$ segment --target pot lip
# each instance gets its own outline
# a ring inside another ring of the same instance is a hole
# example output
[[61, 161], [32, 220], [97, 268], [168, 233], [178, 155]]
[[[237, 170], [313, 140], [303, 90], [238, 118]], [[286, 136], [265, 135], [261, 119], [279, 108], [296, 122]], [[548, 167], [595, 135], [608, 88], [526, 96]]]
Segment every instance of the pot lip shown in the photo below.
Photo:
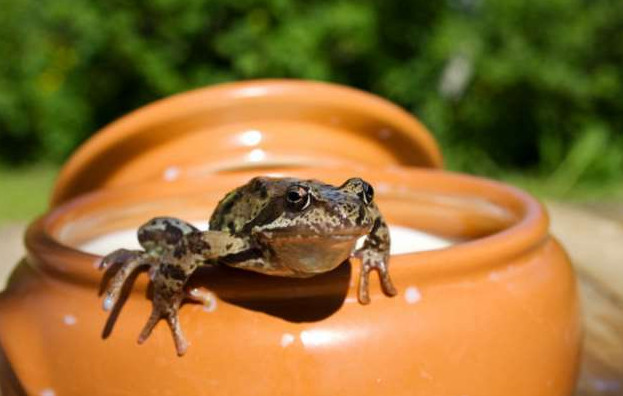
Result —
[[[92, 185], [85, 178], [90, 172], [99, 157], [107, 156], [121, 145], [142, 134], [149, 133], [150, 128], [176, 119], [180, 119], [212, 107], [221, 108], [225, 106], [245, 106], [254, 101], [269, 100], [294, 101], [302, 104], [330, 106], [342, 111], [352, 111], [367, 117], [377, 117], [397, 126], [396, 132], [404, 136], [406, 142], [410, 142], [419, 151], [405, 165], [432, 168], [441, 168], [443, 164], [441, 152], [433, 136], [423, 124], [404, 109], [388, 100], [368, 92], [345, 86], [327, 82], [291, 79], [259, 79], [222, 83], [172, 95], [139, 108], [114, 121], [97, 132], [76, 150], [62, 168], [53, 190], [50, 206], [56, 206], [76, 196], [101, 187], [104, 180]], [[134, 146], [126, 149], [136, 150]]]
[[[443, 249], [392, 255], [392, 271], [395, 277], [416, 275], [443, 276], [508, 265], [509, 261], [542, 245], [549, 237], [549, 218], [541, 203], [536, 199], [518, 188], [484, 178], [439, 170], [404, 168], [397, 168], [375, 172], [383, 182], [396, 183], [401, 180], [416, 180], [419, 185], [441, 188], [444, 193], [453, 192], [466, 197], [482, 197], [495, 201], [495, 205], [520, 212], [514, 222], [507, 227], [490, 235], [459, 243]], [[77, 283], [98, 285], [102, 275], [97, 269], [100, 257], [62, 244], [48, 232], [54, 224], [85, 204], [123, 196], [128, 191], [127, 187], [95, 191], [82, 195], [63, 204], [32, 222], [26, 231], [25, 242], [29, 264], [38, 270]], [[162, 187], [164, 181], [136, 187], [146, 190]], [[201, 178], [227, 178], [233, 175], [214, 174]], [[198, 180], [179, 180], [179, 185], [195, 184]], [[294, 171], [285, 168], [281, 173], [287, 175]], [[312, 168], [316, 173], [319, 168]]]

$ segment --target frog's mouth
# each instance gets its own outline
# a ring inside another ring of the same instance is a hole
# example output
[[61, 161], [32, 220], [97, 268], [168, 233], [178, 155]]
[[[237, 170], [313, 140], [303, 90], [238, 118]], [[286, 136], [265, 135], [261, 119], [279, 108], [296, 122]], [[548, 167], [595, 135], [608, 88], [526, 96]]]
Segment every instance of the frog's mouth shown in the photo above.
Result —
[[261, 237], [266, 240], [281, 240], [279, 241], [288, 240], [294, 241], [309, 240], [325, 240], [329, 241], [333, 240], [338, 241], [345, 241], [350, 240], [357, 239], [363, 235], [359, 233], [343, 234], [338, 234], [322, 235], [310, 233], [306, 234], [291, 235], [275, 233], [264, 233]]
[[332, 241], [330, 240], [340, 241], [355, 240], [366, 234], [369, 230], [366, 228], [355, 228], [357, 229], [337, 230], [325, 233], [321, 233], [311, 230], [300, 230], [294, 233], [290, 230], [281, 230], [261, 231], [257, 236], [261, 239], [268, 241], [277, 240], [277, 239], [281, 241], [286, 240], [298, 241], [301, 240], [323, 240]]

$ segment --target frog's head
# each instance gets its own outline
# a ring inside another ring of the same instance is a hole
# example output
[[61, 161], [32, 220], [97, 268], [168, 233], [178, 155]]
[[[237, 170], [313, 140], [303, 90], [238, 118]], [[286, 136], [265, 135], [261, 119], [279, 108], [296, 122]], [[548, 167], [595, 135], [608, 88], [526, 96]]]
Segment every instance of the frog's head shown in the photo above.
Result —
[[378, 215], [378, 211], [373, 201], [374, 192], [371, 185], [359, 178], [351, 178], [338, 187], [312, 180], [259, 178], [253, 181], [255, 187], [263, 191], [266, 198], [264, 206], [247, 225], [247, 230], [259, 241], [270, 248], [282, 267], [288, 271], [289, 276], [308, 276], [332, 270], [349, 257], [360, 237], [369, 233]]

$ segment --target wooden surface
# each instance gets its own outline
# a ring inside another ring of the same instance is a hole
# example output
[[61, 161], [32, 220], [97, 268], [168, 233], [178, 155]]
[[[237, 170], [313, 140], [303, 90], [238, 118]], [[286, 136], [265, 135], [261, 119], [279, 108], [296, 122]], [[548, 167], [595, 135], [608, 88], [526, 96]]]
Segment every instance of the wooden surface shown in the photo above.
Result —
[[[571, 257], [577, 271], [582, 300], [585, 325], [584, 350], [580, 377], [575, 396], [623, 396], [623, 204], [575, 205], [555, 203], [547, 203], [552, 222], [552, 232], [564, 245]], [[21, 224], [0, 225], [0, 257], [3, 263], [16, 263], [23, 254], [22, 239], [25, 226]], [[5, 281], [12, 268], [0, 266], [0, 289], [4, 288]]]
[[578, 276], [583, 308], [585, 327], [584, 349], [580, 379], [576, 391], [576, 396], [623, 396], [623, 205], [586, 205], [582, 207], [553, 203], [549, 203], [548, 207], [552, 222], [552, 232], [563, 243], [573, 262]]

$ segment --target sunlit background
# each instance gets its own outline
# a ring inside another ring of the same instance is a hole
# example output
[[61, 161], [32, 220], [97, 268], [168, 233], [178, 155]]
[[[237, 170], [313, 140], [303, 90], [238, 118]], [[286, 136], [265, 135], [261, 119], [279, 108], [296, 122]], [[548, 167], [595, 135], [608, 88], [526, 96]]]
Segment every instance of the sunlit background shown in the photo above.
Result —
[[94, 131], [123, 114], [156, 99], [185, 90], [226, 81], [268, 77], [289, 77], [333, 81], [373, 92], [398, 103], [424, 121], [441, 144], [447, 168], [502, 179], [521, 186], [540, 196], [572, 200], [612, 200], [621, 195], [623, 175], [623, 4], [617, 0], [508, 0], [386, 1], [193, 0], [107, 1], [78, 0], [5, 0], [0, 19], [0, 221], [29, 219], [44, 209], [55, 173], [71, 152]]
[[[563, 242], [577, 270], [585, 321], [584, 354], [577, 396], [621, 395], [623, 391], [623, 276], [619, 276], [623, 259], [623, 3], [619, 0], [235, 0], [4, 0], [0, 7], [0, 258], [0, 287], [24, 251], [21, 241], [26, 223], [45, 210], [55, 176], [72, 151], [95, 131], [120, 116], [147, 103], [181, 91], [227, 81], [272, 77], [300, 78], [337, 82], [370, 91], [398, 103], [423, 121], [441, 144], [447, 169], [492, 177], [517, 185], [544, 199], [552, 220], [551, 231]], [[326, 334], [305, 334], [304, 343], [333, 342]], [[420, 298], [406, 290], [406, 298]], [[281, 343], [292, 342], [288, 335]]]

